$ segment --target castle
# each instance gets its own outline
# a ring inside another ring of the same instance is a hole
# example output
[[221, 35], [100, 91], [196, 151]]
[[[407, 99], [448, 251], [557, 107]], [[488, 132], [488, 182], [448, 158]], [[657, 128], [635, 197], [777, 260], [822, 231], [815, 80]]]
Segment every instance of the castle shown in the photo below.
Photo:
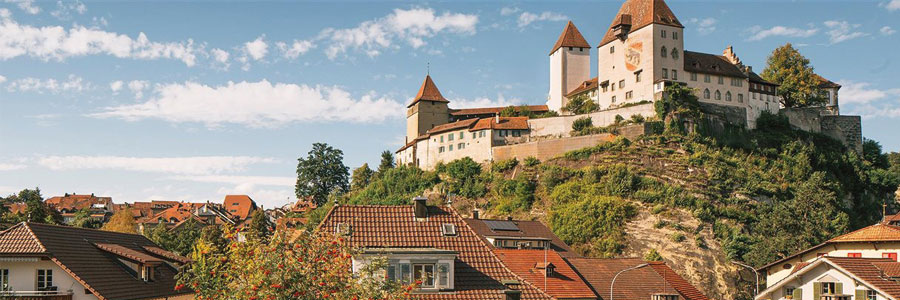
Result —
[[[614, 123], [617, 116], [628, 118], [636, 114], [650, 119], [656, 115], [652, 102], [661, 98], [667, 85], [684, 84], [694, 90], [704, 111], [726, 122], [752, 129], [756, 127], [756, 120], [764, 112], [775, 114], [781, 112], [788, 117], [794, 127], [831, 136], [859, 151], [861, 147], [861, 130], [859, 116], [843, 116], [839, 114], [838, 92], [840, 85], [819, 76], [821, 90], [828, 101], [823, 107], [781, 109], [776, 84], [766, 81], [741, 61], [730, 45], [719, 55], [688, 51], [684, 48], [684, 26], [663, 0], [625, 0], [598, 45], [597, 77], [591, 78], [591, 46], [570, 20], [550, 51], [549, 91], [546, 106], [526, 106], [527, 110], [538, 114], [549, 111], [559, 112], [561, 116], [535, 119], [498, 116], [503, 107], [452, 110], [430, 76], [426, 77], [417, 95], [408, 106], [406, 144], [397, 151], [398, 162], [428, 169], [439, 163], [467, 157], [479, 162], [498, 161], [498, 150], [506, 158], [523, 156], [529, 153], [513, 146], [554, 138], [568, 139], [574, 119], [589, 116], [595, 126], [605, 126]], [[563, 108], [575, 97], [587, 97], [598, 105], [600, 110], [586, 115], [573, 116]], [[582, 144], [559, 142], [551, 152], [567, 151]], [[589, 144], [599, 140], [580, 141]]]

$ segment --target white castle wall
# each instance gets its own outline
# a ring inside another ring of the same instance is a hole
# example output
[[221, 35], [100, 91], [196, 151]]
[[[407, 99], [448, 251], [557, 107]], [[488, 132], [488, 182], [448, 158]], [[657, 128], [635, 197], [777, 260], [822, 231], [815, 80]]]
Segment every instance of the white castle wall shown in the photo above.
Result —
[[621, 108], [600, 111], [588, 114], [567, 116], [563, 116], [528, 120], [532, 138], [545, 137], [569, 137], [572, 129], [572, 125], [576, 119], [584, 117], [590, 117], [594, 126], [602, 127], [614, 124], [616, 115], [620, 115], [627, 120], [633, 115], [641, 115], [648, 119], [656, 116], [653, 103], [644, 104]]

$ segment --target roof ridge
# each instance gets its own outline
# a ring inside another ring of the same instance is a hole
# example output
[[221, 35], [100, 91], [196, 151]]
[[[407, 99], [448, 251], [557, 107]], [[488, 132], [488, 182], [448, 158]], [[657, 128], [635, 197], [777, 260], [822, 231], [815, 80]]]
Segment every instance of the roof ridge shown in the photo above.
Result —
[[64, 228], [68, 229], [85, 231], [100, 232], [116, 234], [134, 236], [146, 237], [144, 235], [136, 233], [127, 233], [114, 231], [102, 230], [104, 229], [84, 228], [71, 226], [52, 224], [45, 223], [29, 222], [22, 222], [31, 225], [35, 225], [53, 227]]
[[586, 40], [571, 20], [569, 20], [549, 54], [550, 56], [560, 48], [565, 47], [591, 48], [590, 44]]

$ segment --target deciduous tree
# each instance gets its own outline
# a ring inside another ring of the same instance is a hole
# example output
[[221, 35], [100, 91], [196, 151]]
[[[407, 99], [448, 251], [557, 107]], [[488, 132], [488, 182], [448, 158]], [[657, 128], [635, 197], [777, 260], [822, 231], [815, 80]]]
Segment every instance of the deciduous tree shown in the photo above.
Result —
[[585, 114], [593, 112], [599, 109], [599, 106], [593, 100], [586, 96], [587, 95], [582, 94], [574, 97], [561, 109], [564, 111], [569, 112], [575, 114]]
[[101, 228], [102, 230], [125, 233], [137, 234], [137, 225], [135, 221], [132, 213], [131, 208], [125, 208], [120, 210], [113, 214], [109, 221]]
[[349, 168], [344, 165], [343, 161], [343, 152], [324, 143], [314, 143], [306, 158], [298, 158], [297, 174], [298, 176], [295, 189], [298, 199], [304, 199], [312, 196], [313, 202], [320, 206], [326, 202], [329, 195], [334, 192], [343, 193], [349, 189]]
[[[360, 167], [353, 170], [351, 181], [351, 190], [356, 191], [366, 187], [372, 179], [374, 173], [369, 167], [367, 163], [365, 163]], [[381, 168], [379, 168], [380, 173]]]
[[827, 101], [822, 95], [819, 86], [820, 82], [819, 78], [814, 72], [809, 60], [805, 57], [789, 43], [774, 50], [767, 60], [767, 65], [761, 76], [766, 80], [779, 85], [777, 92], [781, 99], [781, 103], [786, 107], [800, 107], [823, 104]]

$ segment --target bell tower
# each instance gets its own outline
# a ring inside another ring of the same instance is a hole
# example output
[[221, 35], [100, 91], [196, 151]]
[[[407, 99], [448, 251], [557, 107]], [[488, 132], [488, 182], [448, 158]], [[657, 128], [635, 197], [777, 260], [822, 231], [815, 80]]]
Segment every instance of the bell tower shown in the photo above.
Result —
[[571, 21], [569, 21], [549, 54], [550, 58], [550, 87], [547, 104], [549, 109], [559, 112], [568, 102], [566, 95], [584, 82], [590, 79], [590, 53], [591, 47]]
[[407, 107], [407, 128], [406, 143], [409, 143], [435, 126], [448, 123], [449, 121], [449, 110], [448, 105], [449, 101], [443, 97], [431, 78], [427, 74], [416, 96], [413, 100]]

